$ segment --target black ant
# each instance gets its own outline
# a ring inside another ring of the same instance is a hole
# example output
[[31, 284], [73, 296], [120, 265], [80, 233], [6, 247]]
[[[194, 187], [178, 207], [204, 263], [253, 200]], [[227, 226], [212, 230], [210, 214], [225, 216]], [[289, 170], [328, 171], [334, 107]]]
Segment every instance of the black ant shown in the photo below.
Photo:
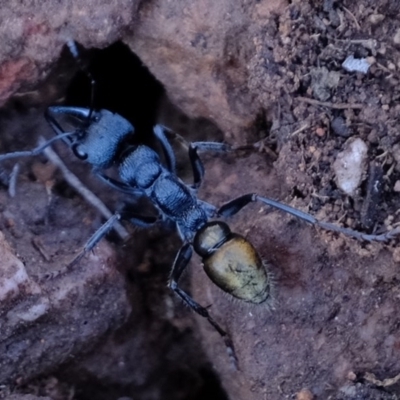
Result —
[[[174, 153], [165, 133], [165, 128], [157, 124], [153, 130], [162, 147], [166, 162], [162, 163], [158, 154], [147, 145], [127, 145], [126, 141], [129, 136], [134, 134], [134, 127], [124, 117], [104, 109], [95, 110], [93, 106], [93, 95], [94, 81], [86, 70], [92, 84], [91, 108], [59, 106], [49, 107], [45, 113], [45, 117], [57, 136], [30, 151], [10, 153], [0, 156], [0, 161], [22, 156], [39, 154], [56, 140], [62, 139], [71, 149], [75, 156], [91, 165], [93, 169], [93, 173], [112, 189], [127, 193], [134, 198], [144, 196], [153, 204], [160, 215], [153, 217], [123, 211], [116, 213], [91, 237], [82, 250], [69, 265], [74, 265], [101, 240], [119, 219], [126, 219], [136, 225], [147, 227], [163, 220], [174, 224], [182, 240], [183, 244], [173, 263], [170, 277], [169, 286], [190, 308], [203, 317], [216, 329], [234, 355], [232, 344], [226, 332], [211, 316], [207, 309], [199, 304], [189, 295], [178, 286], [178, 281], [191, 259], [194, 250], [202, 259], [205, 271], [214, 284], [237, 299], [254, 304], [268, 304], [271, 300], [271, 279], [257, 251], [247, 239], [240, 235], [232, 232], [224, 221], [209, 219], [233, 216], [251, 202], [260, 202], [290, 214], [313, 225], [359, 239], [370, 241], [386, 241], [400, 233], [400, 228], [378, 235], [370, 235], [318, 220], [311, 215], [258, 194], [246, 194], [232, 200], [218, 208], [198, 198], [197, 192], [202, 182], [205, 170], [197, 152], [202, 151], [226, 152], [232, 150], [227, 144], [212, 142], [194, 142], [189, 145], [189, 157], [194, 175], [193, 185], [186, 185], [176, 174]], [[66, 133], [55, 116], [68, 116], [76, 118], [81, 121], [81, 128]], [[113, 165], [118, 168], [118, 179], [111, 178], [104, 171]], [[76, 44], [70, 41], [68, 45], [73, 56], [80, 62]]]

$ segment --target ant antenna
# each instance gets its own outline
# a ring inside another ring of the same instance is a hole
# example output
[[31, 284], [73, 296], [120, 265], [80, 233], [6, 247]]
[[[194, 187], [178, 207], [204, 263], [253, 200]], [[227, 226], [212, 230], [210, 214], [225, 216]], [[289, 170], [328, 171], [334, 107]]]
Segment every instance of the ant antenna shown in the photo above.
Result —
[[70, 39], [66, 43], [69, 50], [71, 54], [75, 59], [80, 69], [86, 74], [90, 81], [91, 88], [90, 105], [89, 113], [87, 119], [89, 124], [91, 117], [94, 111], [94, 98], [95, 86], [96, 82], [88, 68], [86, 66], [83, 62], [78, 49], [77, 44], [74, 40]]

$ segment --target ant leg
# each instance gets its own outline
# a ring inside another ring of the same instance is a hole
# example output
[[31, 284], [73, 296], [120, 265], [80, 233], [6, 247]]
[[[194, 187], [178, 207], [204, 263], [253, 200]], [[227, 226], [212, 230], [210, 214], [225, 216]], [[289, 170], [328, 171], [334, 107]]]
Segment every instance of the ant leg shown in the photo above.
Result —
[[165, 157], [168, 169], [172, 174], [176, 175], [176, 161], [174, 153], [170, 143], [165, 135], [164, 130], [168, 129], [163, 126], [159, 124], [154, 126], [153, 131], [156, 137], [160, 143]]
[[[52, 106], [47, 109], [45, 113], [45, 117], [57, 134], [63, 133], [64, 132], [60, 125], [55, 118], [53, 114], [57, 115], [66, 116], [70, 116], [78, 118], [76, 119], [89, 120], [91, 110], [87, 108], [82, 107], [68, 106]], [[73, 132], [76, 134], [76, 131]]]
[[91, 237], [86, 243], [80, 253], [68, 264], [67, 268], [70, 268], [77, 264], [83, 257], [95, 247], [102, 238], [104, 238], [111, 229], [115, 223], [121, 219], [127, 219], [131, 222], [139, 226], [144, 227], [148, 227], [159, 221], [161, 219], [159, 217], [151, 216], [145, 216], [135, 213], [127, 211], [121, 211], [123, 212], [116, 213], [103, 224]]
[[381, 242], [389, 240], [400, 234], [400, 228], [396, 228], [392, 230], [379, 235], [362, 233], [348, 228], [344, 228], [328, 222], [320, 221], [311, 215], [274, 200], [254, 194], [246, 194], [235, 199], [221, 206], [217, 213], [220, 215], [226, 217], [232, 216], [241, 210], [245, 206], [251, 202], [259, 201], [270, 206], [290, 214], [307, 222], [315, 226], [318, 226], [324, 229], [341, 233], [360, 240], [373, 241], [381, 241]]
[[89, 252], [95, 247], [102, 238], [104, 238], [111, 229], [115, 223], [121, 219], [121, 213], [116, 213], [103, 224], [90, 238], [86, 243], [83, 248], [78, 254], [66, 267], [66, 269], [72, 268], [75, 265]]
[[9, 195], [11, 198], [15, 197], [16, 193], [16, 189], [17, 179], [19, 172], [19, 163], [17, 162], [14, 166], [11, 173], [9, 175], [4, 168], [0, 166], [0, 185], [7, 187]]
[[119, 191], [130, 194], [131, 195], [136, 197], [140, 197], [144, 195], [142, 191], [132, 186], [119, 181], [109, 177], [105, 174], [101, 172], [98, 172], [94, 171], [99, 178], [105, 183], [112, 188]]
[[180, 248], [174, 261], [168, 286], [194, 311], [201, 316], [207, 319], [208, 321], [220, 335], [223, 338], [229, 354], [233, 358], [235, 366], [237, 366], [237, 360], [232, 341], [231, 340], [228, 335], [210, 315], [207, 309], [196, 302], [184, 291], [178, 286], [178, 280], [187, 266], [192, 256], [193, 251], [191, 244], [187, 243]]
[[138, 226], [142, 228], [148, 228], [161, 221], [162, 220], [158, 217], [141, 215], [139, 214], [135, 215], [134, 213], [131, 213], [131, 215], [128, 219], [132, 224]]
[[121, 211], [120, 214], [122, 219], [127, 220], [132, 223], [132, 224], [143, 228], [147, 228], [152, 226], [156, 224], [157, 223], [162, 221], [161, 215], [153, 216], [140, 214], [135, 212], [127, 211]]
[[86, 121], [90, 121], [92, 115], [94, 111], [94, 106], [95, 90], [96, 82], [93, 76], [90, 71], [83, 62], [78, 49], [77, 43], [73, 40], [69, 39], [66, 44], [71, 54], [75, 59], [80, 69], [85, 73], [87, 77], [90, 81], [91, 88], [90, 107], [88, 116]]
[[8, 188], [9, 186], [10, 180], [10, 176], [2, 166], [0, 164], [0, 185], [2, 185]]
[[[52, 107], [48, 107], [50, 108], [47, 108], [44, 114], [44, 116], [46, 120], [58, 137], [62, 136], [63, 135], [65, 131], [64, 130], [52, 114]], [[71, 146], [73, 141], [72, 138], [68, 137], [64, 139], [64, 141], [67, 145]]]
[[20, 167], [18, 161], [14, 166], [10, 175], [8, 190], [9, 195], [11, 198], [15, 197], [16, 193], [17, 180], [19, 172]]
[[192, 142], [189, 147], [189, 157], [191, 164], [193, 172], [194, 181], [191, 187], [196, 190], [200, 187], [204, 176], [204, 167], [202, 162], [197, 152], [200, 151], [210, 151], [225, 152], [230, 150], [230, 146], [226, 144], [222, 143], [212, 142]]
[[39, 276], [39, 280], [48, 280], [56, 277], [61, 275], [65, 273], [72, 268], [90, 251], [94, 248], [97, 244], [109, 231], [117, 221], [121, 218], [120, 214], [116, 213], [103, 224], [92, 236], [86, 243], [83, 248], [75, 258], [69, 263], [58, 271], [49, 273], [43, 274]]
[[213, 205], [204, 201], [197, 199], [198, 203], [203, 209], [205, 211], [208, 218], [213, 218], [217, 215], [217, 208]]

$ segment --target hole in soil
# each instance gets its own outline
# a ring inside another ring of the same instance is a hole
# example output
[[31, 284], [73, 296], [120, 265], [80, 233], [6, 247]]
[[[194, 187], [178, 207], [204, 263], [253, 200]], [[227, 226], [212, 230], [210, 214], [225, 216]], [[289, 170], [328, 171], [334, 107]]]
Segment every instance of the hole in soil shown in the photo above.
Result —
[[[164, 94], [164, 88], [143, 64], [141, 60], [122, 42], [118, 42], [102, 50], [81, 51], [83, 57], [90, 58], [87, 67], [95, 80], [94, 97], [94, 109], [106, 109], [121, 115], [132, 123], [135, 128], [135, 139], [142, 143], [149, 137], [153, 127], [155, 125], [161, 99]], [[65, 104], [77, 106], [90, 107], [91, 88], [89, 79], [86, 73], [79, 70], [67, 90]]]
[[257, 132], [258, 140], [265, 140], [265, 142], [272, 151], [277, 151], [277, 143], [276, 139], [271, 131], [272, 126], [272, 122], [268, 120], [267, 114], [265, 110], [261, 110], [258, 114], [255, 119], [254, 127], [254, 131]]
[[296, 186], [294, 186], [292, 190], [292, 196], [295, 198], [304, 199], [305, 197], [304, 193]]

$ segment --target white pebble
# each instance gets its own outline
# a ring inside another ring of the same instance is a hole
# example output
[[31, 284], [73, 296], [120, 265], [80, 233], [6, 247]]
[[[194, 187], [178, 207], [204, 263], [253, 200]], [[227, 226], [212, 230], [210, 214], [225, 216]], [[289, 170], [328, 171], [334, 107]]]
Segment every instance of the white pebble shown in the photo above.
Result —
[[366, 74], [368, 71], [370, 67], [370, 63], [365, 58], [357, 59], [353, 57], [353, 55], [347, 57], [345, 61], [342, 63], [342, 67], [349, 72], [360, 72]]
[[345, 144], [345, 149], [339, 153], [333, 165], [334, 170], [336, 177], [337, 186], [346, 194], [350, 196], [354, 195], [362, 180], [363, 173], [366, 167], [368, 148], [364, 141], [359, 138], [354, 139], [349, 139]]
[[394, 43], [396, 44], [400, 44], [400, 28], [398, 28], [393, 38]]

